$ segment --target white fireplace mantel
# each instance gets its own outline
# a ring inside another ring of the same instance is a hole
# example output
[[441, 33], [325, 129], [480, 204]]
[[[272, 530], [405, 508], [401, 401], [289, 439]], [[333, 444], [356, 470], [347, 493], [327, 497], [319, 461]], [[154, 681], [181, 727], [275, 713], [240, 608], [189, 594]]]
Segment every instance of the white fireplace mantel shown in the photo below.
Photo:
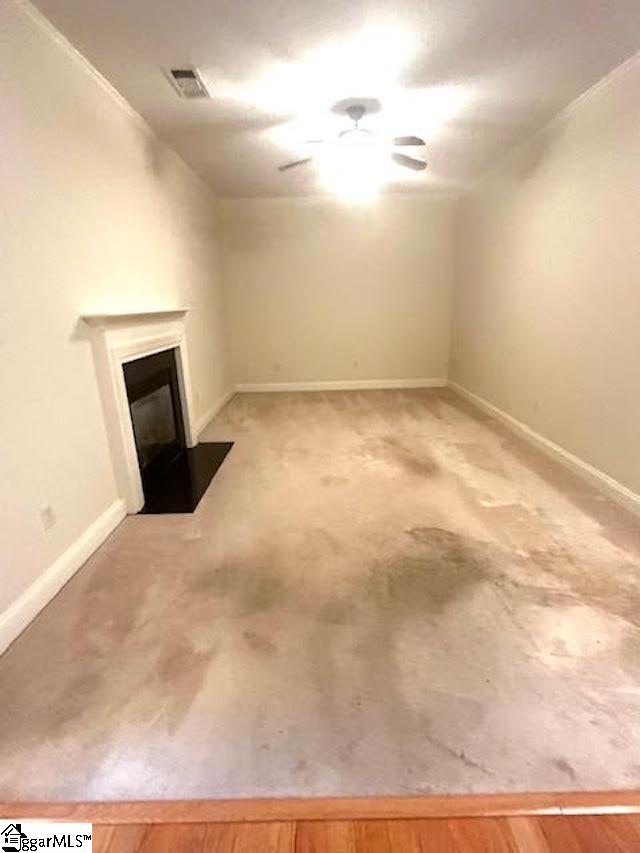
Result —
[[186, 441], [190, 448], [197, 444], [194, 424], [190, 376], [185, 336], [185, 320], [188, 308], [177, 309], [121, 314], [103, 314], [85, 315], [80, 318], [89, 328], [99, 388], [104, 410], [109, 444], [119, 496], [124, 500], [129, 514], [138, 513], [145, 503], [124, 376], [123, 365], [127, 362], [168, 349], [175, 349]]
[[142, 312], [126, 313], [104, 314], [93, 314], [83, 315], [80, 319], [92, 328], [98, 328], [113, 327], [117, 325], [123, 325], [148, 322], [169, 320], [184, 317], [189, 309], [185, 308], [176, 308], [176, 309]]

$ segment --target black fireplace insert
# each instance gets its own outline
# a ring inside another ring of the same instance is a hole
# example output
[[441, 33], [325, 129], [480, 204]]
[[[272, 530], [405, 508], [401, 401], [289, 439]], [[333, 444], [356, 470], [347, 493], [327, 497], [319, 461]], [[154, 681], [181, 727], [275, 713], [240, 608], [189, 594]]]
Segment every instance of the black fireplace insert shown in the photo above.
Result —
[[188, 449], [186, 442], [175, 349], [169, 349], [126, 363], [123, 368], [145, 500], [142, 512], [148, 514], [193, 512], [232, 446], [232, 442], [205, 442]]

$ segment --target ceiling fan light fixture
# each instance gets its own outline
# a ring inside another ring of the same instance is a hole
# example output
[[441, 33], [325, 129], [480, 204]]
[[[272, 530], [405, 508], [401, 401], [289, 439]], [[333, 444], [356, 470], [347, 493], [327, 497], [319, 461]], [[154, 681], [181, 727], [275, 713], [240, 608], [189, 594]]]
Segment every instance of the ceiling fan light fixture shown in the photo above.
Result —
[[427, 167], [425, 162], [396, 151], [395, 147], [409, 147], [424, 146], [424, 140], [416, 135], [384, 138], [365, 127], [360, 127], [360, 122], [366, 115], [366, 107], [359, 103], [348, 103], [344, 111], [354, 124], [344, 129], [330, 140], [315, 140], [322, 145], [316, 157], [309, 157], [284, 164], [279, 167], [280, 171], [286, 171], [313, 161], [317, 163], [320, 179], [324, 188], [340, 197], [359, 201], [372, 199], [388, 180], [396, 180], [392, 170], [397, 165], [414, 172], [422, 171]]
[[347, 178], [338, 179], [334, 182], [323, 182], [323, 187], [335, 197], [345, 202], [357, 204], [363, 204], [371, 202], [375, 200], [379, 194], [381, 189], [381, 183], [377, 181], [367, 179], [363, 180], [351, 176]]
[[343, 144], [341, 140], [337, 145], [333, 146], [326, 150], [318, 160], [318, 166], [321, 183], [326, 190], [345, 200], [361, 202], [368, 201], [377, 195], [384, 181], [384, 152], [376, 144]]
[[338, 141], [340, 145], [344, 146], [348, 145], [362, 147], [370, 145], [375, 142], [375, 138], [373, 132], [367, 129], [361, 128], [351, 128], [341, 132], [338, 136]]

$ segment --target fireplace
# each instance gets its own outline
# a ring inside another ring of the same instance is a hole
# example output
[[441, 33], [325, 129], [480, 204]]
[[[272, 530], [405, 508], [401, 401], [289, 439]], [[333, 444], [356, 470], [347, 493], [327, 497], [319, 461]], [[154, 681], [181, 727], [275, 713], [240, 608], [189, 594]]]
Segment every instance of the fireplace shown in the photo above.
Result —
[[118, 496], [129, 514], [160, 512], [193, 512], [231, 446], [232, 442], [198, 443], [198, 435], [224, 400], [196, 418], [194, 412], [186, 334], [186, 307], [124, 314], [99, 314], [83, 315], [81, 329], [87, 329], [91, 343]]
[[177, 350], [172, 348], [126, 362], [123, 366], [125, 384], [144, 497], [142, 513], [155, 514], [193, 512], [231, 447], [231, 442], [204, 442], [188, 448], [186, 442], [178, 370]]

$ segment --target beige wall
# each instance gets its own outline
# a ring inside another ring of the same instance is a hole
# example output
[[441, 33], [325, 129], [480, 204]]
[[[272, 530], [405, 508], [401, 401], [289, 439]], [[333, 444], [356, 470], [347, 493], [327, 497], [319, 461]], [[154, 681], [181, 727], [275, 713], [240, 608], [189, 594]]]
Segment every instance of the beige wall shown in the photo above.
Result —
[[446, 377], [449, 342], [453, 220], [453, 201], [445, 199], [388, 195], [375, 204], [353, 207], [329, 200], [291, 199], [228, 200], [219, 204], [228, 330], [233, 378], [237, 383], [254, 383], [433, 378]]
[[[116, 99], [79, 58], [53, 32], [10, 1], [0, 5], [0, 98], [2, 118], [2, 155], [0, 159], [1, 277], [0, 342], [2, 467], [0, 473], [1, 519], [0, 612], [34, 581], [115, 501], [116, 495], [90, 346], [77, 332], [78, 316], [93, 312], [119, 312], [189, 306], [188, 341], [197, 416], [207, 411], [226, 388], [220, 323], [214, 201], [206, 188], [175, 155], [162, 146], [138, 117]], [[46, 533], [39, 509], [50, 504], [58, 522]]]
[[499, 168], [460, 204], [451, 375], [455, 381], [638, 493], [640, 486], [640, 59], [639, 55], [568, 108], [552, 124], [509, 155]]

